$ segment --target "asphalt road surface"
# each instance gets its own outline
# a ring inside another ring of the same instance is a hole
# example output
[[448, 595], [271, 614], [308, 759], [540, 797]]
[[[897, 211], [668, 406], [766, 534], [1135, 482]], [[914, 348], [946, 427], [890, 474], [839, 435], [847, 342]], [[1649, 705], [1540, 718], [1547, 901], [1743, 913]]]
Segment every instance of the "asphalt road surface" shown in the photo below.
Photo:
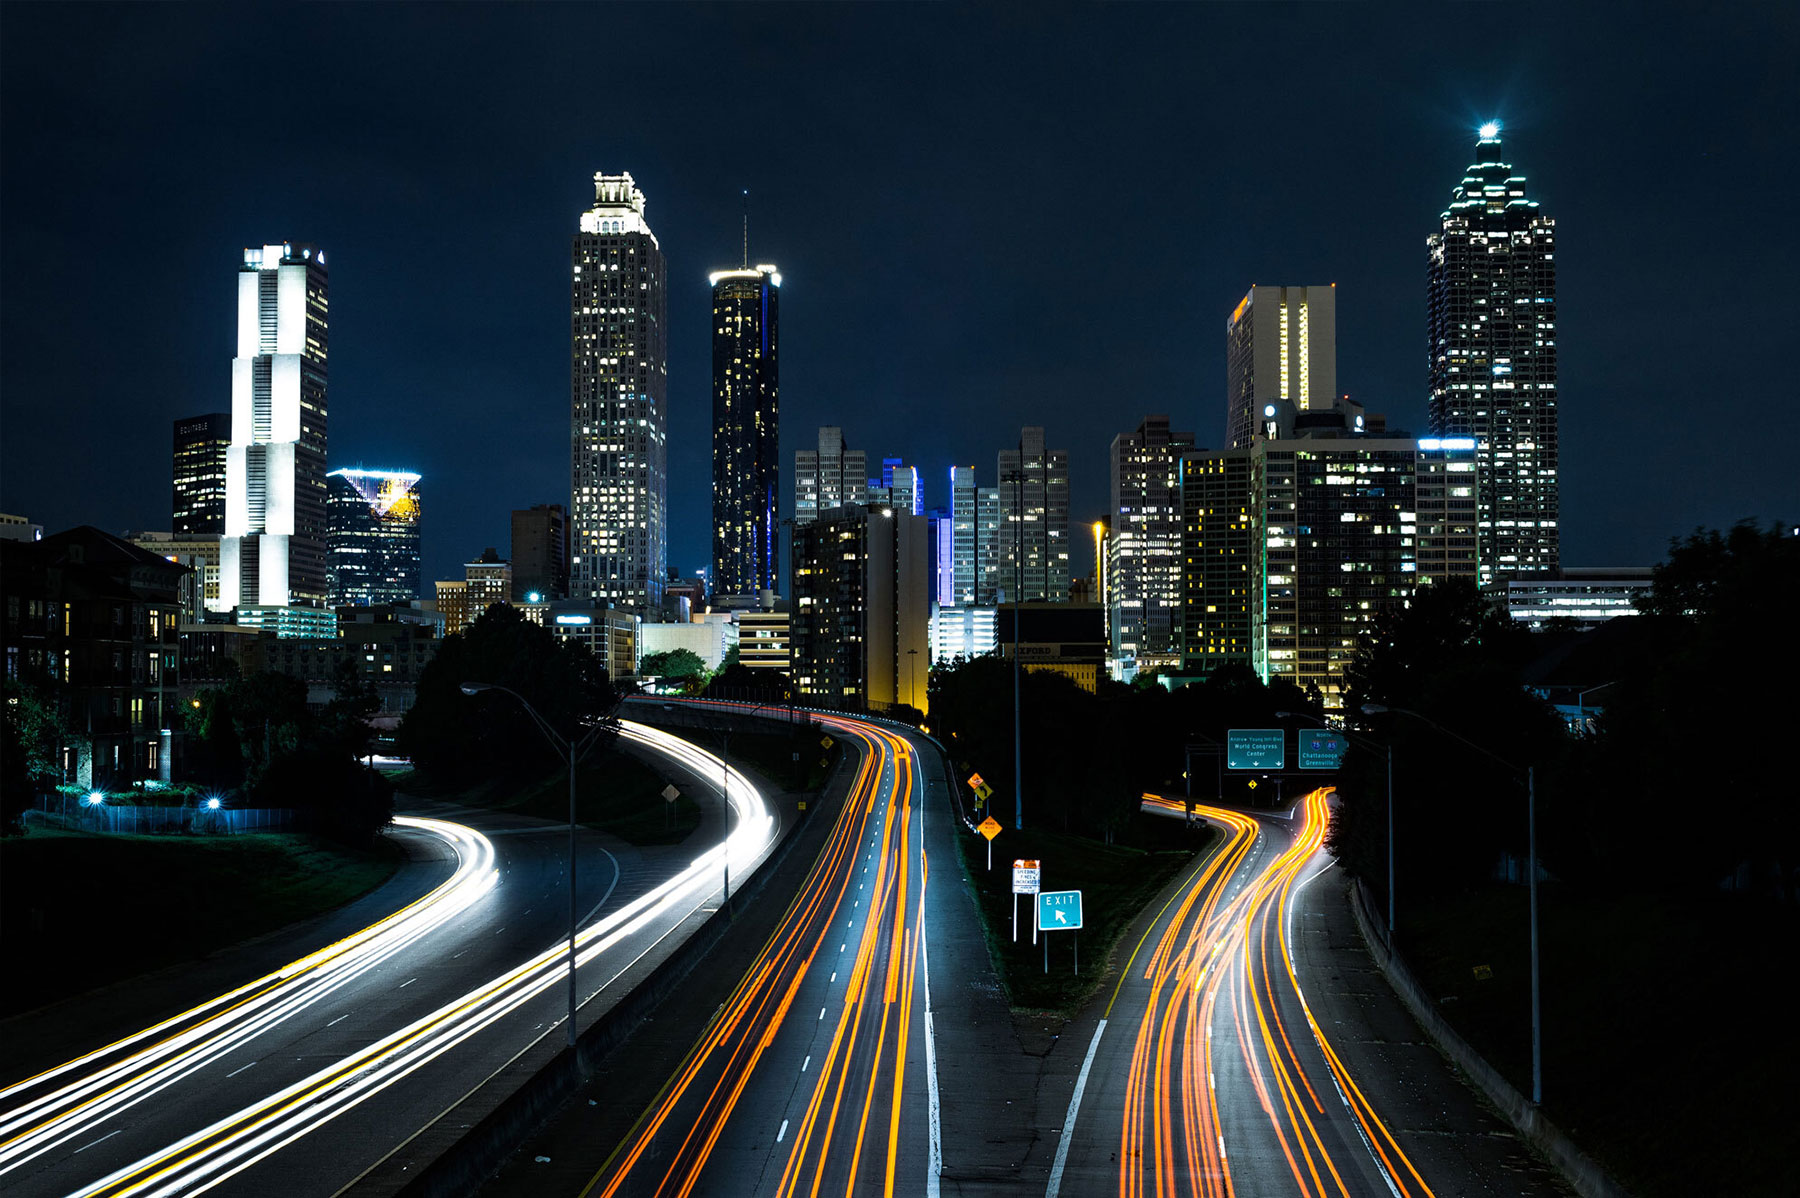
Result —
[[[270, 969], [268, 944], [244, 950], [239, 971], [216, 989], [188, 990], [183, 1004], [134, 1011], [129, 990], [13, 1020], [5, 1029], [8, 1084], [0, 1092], [0, 1187], [9, 1195], [239, 1194], [332, 1195], [541, 1037], [564, 1035], [567, 965], [566, 825], [458, 812], [458, 818], [407, 818], [395, 834], [429, 863], [384, 891], [406, 904], [358, 930], [322, 922], [334, 938], [291, 946], [305, 955]], [[734, 877], [747, 876], [779, 836], [779, 818], [748, 779], [731, 774], [729, 822], [717, 797], [722, 775], [718, 760], [667, 734], [628, 723], [625, 734], [689, 794], [714, 796], [702, 831], [675, 849], [636, 850], [589, 830], [580, 832], [578, 960], [585, 1021], [600, 1005], [588, 1001], [646, 955], [667, 950], [670, 935], [716, 903], [727, 852]], [[181, 992], [180, 979], [161, 978], [152, 987], [161, 1001]], [[232, 968], [216, 962], [202, 973], [211, 982]]]

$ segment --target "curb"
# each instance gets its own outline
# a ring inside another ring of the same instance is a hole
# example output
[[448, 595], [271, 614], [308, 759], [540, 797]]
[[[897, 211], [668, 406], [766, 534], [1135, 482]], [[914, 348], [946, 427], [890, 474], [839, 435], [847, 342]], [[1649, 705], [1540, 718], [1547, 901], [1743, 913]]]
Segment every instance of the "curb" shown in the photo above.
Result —
[[1429, 1037], [1528, 1142], [1540, 1152], [1584, 1198], [1632, 1198], [1631, 1194], [1608, 1174], [1599, 1163], [1585, 1153], [1453, 1029], [1404, 964], [1375, 933], [1366, 886], [1358, 879], [1349, 882], [1352, 912], [1366, 949], [1395, 993]]

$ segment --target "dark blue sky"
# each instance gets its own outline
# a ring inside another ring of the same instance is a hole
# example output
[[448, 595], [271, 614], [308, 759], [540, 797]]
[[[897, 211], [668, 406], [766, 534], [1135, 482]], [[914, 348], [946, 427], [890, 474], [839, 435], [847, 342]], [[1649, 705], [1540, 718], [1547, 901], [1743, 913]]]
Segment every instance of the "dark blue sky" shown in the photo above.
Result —
[[228, 406], [236, 269], [243, 246], [292, 238], [324, 246], [332, 266], [331, 464], [415, 468], [425, 475], [427, 578], [450, 577], [486, 544], [505, 549], [510, 508], [568, 498], [568, 244], [597, 170], [633, 172], [670, 264], [671, 563], [690, 571], [710, 553], [708, 269], [737, 262], [739, 189], [752, 189], [752, 255], [783, 270], [783, 507], [791, 502], [791, 456], [824, 423], [842, 423], [853, 446], [918, 461], [935, 504], [950, 462], [972, 462], [991, 484], [996, 451], [1032, 422], [1071, 452], [1076, 527], [1105, 512], [1109, 439], [1158, 411], [1217, 445], [1223, 428], [1224, 320], [1250, 283], [1337, 283], [1340, 387], [1402, 427], [1424, 428], [1425, 237], [1469, 159], [1480, 120], [1504, 119], [1508, 153], [1559, 225], [1564, 562], [1646, 564], [1693, 525], [1796, 516], [1797, 193], [1800, 159], [1793, 97], [1800, 38], [1793, 5], [1715, 6], [1703, 12], [1625, 6], [954, 8], [910, 7], [47, 6], [8, 4], [0, 17], [0, 507], [55, 527], [166, 528], [171, 419]]

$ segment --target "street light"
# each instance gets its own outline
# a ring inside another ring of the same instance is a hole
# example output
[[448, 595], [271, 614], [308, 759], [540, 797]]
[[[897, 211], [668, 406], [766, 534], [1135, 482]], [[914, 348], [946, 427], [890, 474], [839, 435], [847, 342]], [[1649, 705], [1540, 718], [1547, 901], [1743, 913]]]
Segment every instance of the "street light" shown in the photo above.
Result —
[[557, 733], [523, 696], [505, 686], [480, 682], [463, 682], [460, 687], [461, 693], [471, 696], [490, 690], [502, 691], [516, 699], [559, 753], [567, 756], [569, 785], [568, 849], [568, 932], [569, 970], [567, 1040], [572, 1050], [576, 1043], [576, 1017], [578, 1002], [576, 952], [577, 913], [576, 898], [577, 864], [576, 841], [576, 795], [575, 766], [579, 755], [592, 745], [598, 734], [598, 728], [582, 742], [578, 743]]
[[[1395, 886], [1395, 849], [1393, 783], [1393, 761], [1392, 744], [1380, 746], [1385, 752], [1387, 768], [1387, 795], [1386, 808], [1387, 842], [1387, 922], [1390, 950], [1395, 937], [1396, 917]], [[1311, 720], [1325, 728], [1324, 722], [1308, 713], [1298, 713], [1279, 711], [1275, 713], [1277, 719], [1290, 718], [1303, 718]], [[1379, 747], [1372, 742], [1344, 731], [1342, 735], [1347, 739], [1371, 749]]]
[[1456, 732], [1417, 712], [1375, 703], [1366, 703], [1361, 708], [1364, 714], [1373, 715], [1389, 713], [1410, 716], [1451, 737], [1517, 773], [1525, 773], [1528, 804], [1528, 875], [1530, 947], [1532, 1103], [1541, 1106], [1542, 1085], [1539, 926], [1535, 809], [1535, 766], [1520, 767]]

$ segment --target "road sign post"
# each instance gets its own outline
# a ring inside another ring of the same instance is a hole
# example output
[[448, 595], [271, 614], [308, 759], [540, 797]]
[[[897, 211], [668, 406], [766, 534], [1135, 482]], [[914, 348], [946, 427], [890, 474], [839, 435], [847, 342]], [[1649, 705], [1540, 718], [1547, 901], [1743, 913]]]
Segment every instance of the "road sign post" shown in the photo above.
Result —
[[992, 842], [1002, 829], [1001, 825], [989, 815], [976, 829], [987, 841], [987, 867], [991, 872], [992, 864]]
[[1022, 894], [1036, 895], [1040, 888], [1040, 863], [1036, 860], [1015, 859], [1013, 863], [1012, 892], [1013, 896], [1012, 909], [1012, 942], [1017, 943], [1017, 917], [1018, 897]]
[[[1076, 932], [1083, 926], [1082, 892], [1078, 890], [1039, 892], [1036, 910], [1036, 925], [1046, 933], [1044, 940], [1044, 971], [1048, 973], [1048, 932], [1065, 930]], [[1077, 942], [1075, 963], [1078, 971], [1078, 946]]]

